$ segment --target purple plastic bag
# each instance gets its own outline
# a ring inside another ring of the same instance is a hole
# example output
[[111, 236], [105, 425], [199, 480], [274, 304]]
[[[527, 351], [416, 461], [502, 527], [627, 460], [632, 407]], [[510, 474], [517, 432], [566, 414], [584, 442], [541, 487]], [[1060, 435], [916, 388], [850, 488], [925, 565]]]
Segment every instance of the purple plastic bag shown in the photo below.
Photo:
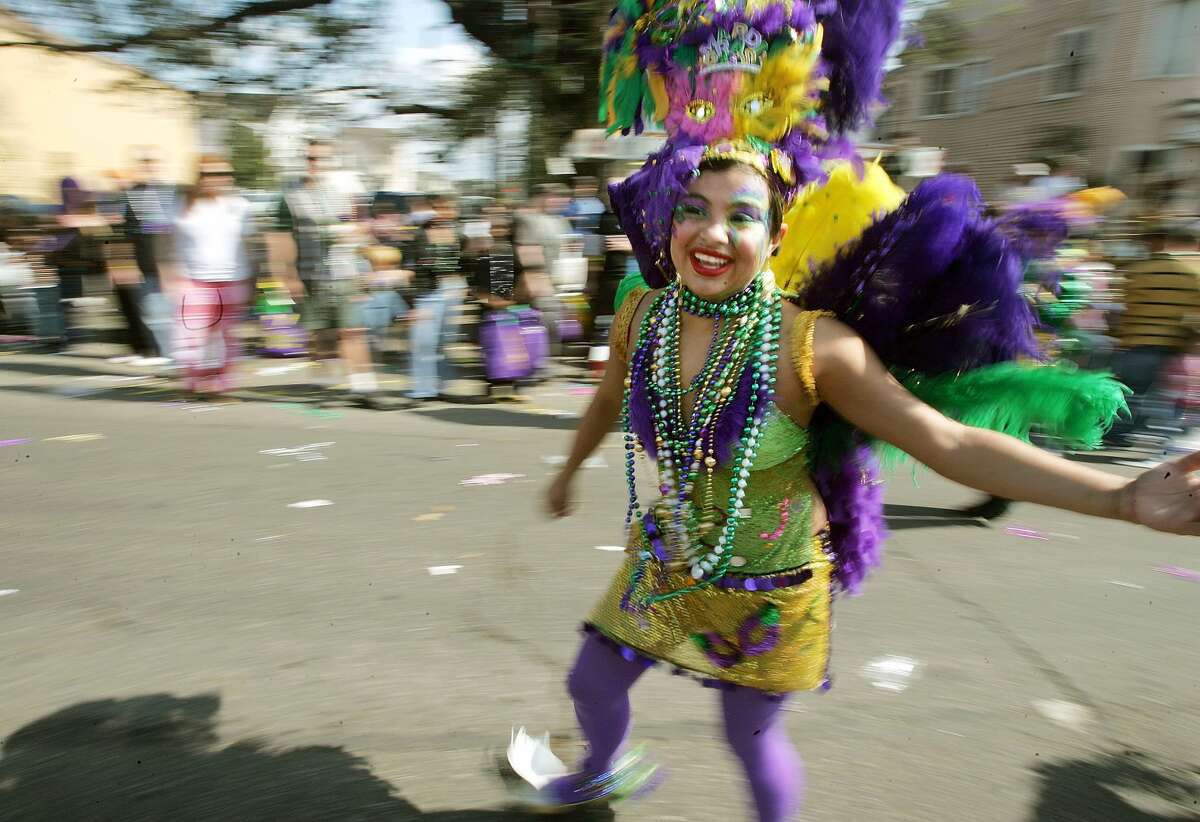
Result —
[[524, 330], [518, 319], [507, 311], [490, 312], [484, 319], [480, 332], [480, 341], [484, 352], [486, 373], [488, 380], [495, 381], [507, 381], [526, 378], [532, 373], [531, 357], [524, 338]]
[[530, 362], [530, 374], [536, 373], [547, 361], [549, 357], [549, 333], [541, 321], [540, 313], [527, 307], [515, 311], [519, 321], [521, 334]]

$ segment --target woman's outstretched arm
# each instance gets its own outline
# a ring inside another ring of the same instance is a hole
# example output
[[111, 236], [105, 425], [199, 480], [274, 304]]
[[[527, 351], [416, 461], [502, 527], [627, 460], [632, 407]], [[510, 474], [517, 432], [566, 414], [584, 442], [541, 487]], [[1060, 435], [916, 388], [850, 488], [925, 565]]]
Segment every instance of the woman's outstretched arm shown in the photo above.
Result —
[[1102, 517], [1137, 522], [1159, 530], [1200, 535], [1200, 479], [1190, 473], [1200, 468], [1200, 454], [1193, 454], [1150, 470], [1131, 481], [1047, 453], [1015, 438], [992, 431], [966, 426], [947, 418], [912, 395], [889, 374], [861, 337], [842, 323], [824, 318], [818, 320], [814, 341], [814, 374], [821, 398], [849, 422], [873, 436], [886, 440], [948, 479], [995, 495]]

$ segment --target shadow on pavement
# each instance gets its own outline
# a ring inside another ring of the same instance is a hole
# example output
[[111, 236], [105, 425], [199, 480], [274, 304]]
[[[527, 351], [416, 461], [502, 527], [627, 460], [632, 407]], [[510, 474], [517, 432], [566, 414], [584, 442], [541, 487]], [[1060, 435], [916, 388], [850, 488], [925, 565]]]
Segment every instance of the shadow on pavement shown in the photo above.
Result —
[[959, 509], [951, 509], [891, 504], [884, 504], [884, 514], [887, 526], [892, 531], [896, 531], [923, 528], [952, 527], [964, 527], [989, 528], [988, 524], [977, 517], [969, 516]]
[[495, 427], [518, 427], [560, 430], [573, 430], [579, 425], [579, 418], [572, 414], [568, 416], [553, 416], [546, 414], [538, 414], [497, 408], [493, 406], [478, 406], [474, 408], [438, 408], [420, 409], [410, 412], [433, 419], [454, 424]]
[[[476, 809], [423, 812], [399, 795], [391, 784], [373, 774], [367, 761], [337, 746], [316, 746], [288, 749], [273, 748], [261, 740], [245, 740], [223, 747], [218, 742], [215, 723], [221, 700], [215, 694], [181, 698], [164, 693], [121, 699], [109, 699], [77, 704], [27, 724], [4, 741], [0, 762], [0, 818], [38, 822], [75, 820], [168, 821], [172, 822], [286, 820], [290, 822], [361, 820], [387, 820], [391, 822], [521, 822], [535, 818], [516, 811]], [[563, 817], [594, 822], [613, 819], [611, 812]]]
[[95, 368], [90, 368], [64, 363], [56, 363], [52, 361], [35, 363], [29, 362], [14, 362], [7, 358], [0, 361], [0, 370], [11, 372], [19, 372], [44, 376], [131, 376], [152, 377], [151, 373], [143, 373], [117, 372], [111, 369]]
[[1035, 769], [1040, 781], [1039, 798], [1029, 818], [1029, 822], [1176, 822], [1200, 819], [1200, 769], [1195, 766], [1183, 768], [1161, 762], [1142, 752], [1129, 750], [1119, 753], [1102, 754], [1096, 759], [1080, 759], [1040, 763]]

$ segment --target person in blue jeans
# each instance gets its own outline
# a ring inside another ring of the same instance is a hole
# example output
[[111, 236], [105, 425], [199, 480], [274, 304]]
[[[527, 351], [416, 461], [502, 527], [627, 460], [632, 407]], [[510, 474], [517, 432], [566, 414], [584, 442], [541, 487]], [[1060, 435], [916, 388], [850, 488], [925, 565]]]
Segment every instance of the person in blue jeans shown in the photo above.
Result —
[[410, 338], [410, 382], [408, 398], [418, 401], [435, 399], [444, 394], [446, 385], [453, 376], [452, 366], [444, 355], [450, 337], [449, 320], [455, 316], [465, 296], [465, 283], [461, 271], [462, 246], [457, 219], [457, 209], [452, 198], [444, 195], [433, 199], [434, 216], [424, 227], [416, 244], [415, 273], [412, 286], [413, 300], [412, 322]]

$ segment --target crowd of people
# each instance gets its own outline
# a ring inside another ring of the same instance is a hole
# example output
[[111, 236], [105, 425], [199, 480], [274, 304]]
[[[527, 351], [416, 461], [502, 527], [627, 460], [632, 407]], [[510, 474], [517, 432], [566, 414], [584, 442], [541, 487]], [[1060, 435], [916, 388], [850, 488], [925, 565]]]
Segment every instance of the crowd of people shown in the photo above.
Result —
[[[256, 339], [259, 353], [310, 358], [312, 390], [319, 399], [348, 400], [375, 409], [439, 399], [479, 400], [477, 395], [450, 392], [450, 384], [457, 376], [481, 376], [488, 395], [521, 399], [518, 388], [553, 373], [555, 359], [569, 346], [603, 338], [619, 282], [631, 269], [631, 249], [593, 178], [577, 178], [571, 190], [560, 184], [543, 184], [525, 201], [503, 198], [471, 198], [468, 214], [453, 194], [369, 194], [340, 174], [332, 143], [313, 139], [306, 146], [305, 171], [270, 202], [252, 201], [235, 187], [231, 162], [217, 154], [200, 156], [190, 186], [163, 182], [159, 157], [150, 150], [139, 151], [131, 184], [104, 197], [64, 178], [59, 207], [6, 211], [0, 218], [0, 333], [9, 341], [31, 341], [65, 350], [85, 338], [80, 309], [91, 295], [110, 296], [120, 315], [127, 352], [111, 359], [177, 377], [184, 392], [199, 398], [227, 397], [237, 385], [237, 363]], [[391, 354], [404, 358], [408, 384], [401, 402], [381, 391], [377, 370]], [[469, 371], [447, 352], [464, 336], [480, 342], [479, 366]]]
[[[127, 352], [111, 359], [179, 377], [183, 391], [199, 397], [225, 396], [237, 386], [235, 366], [250, 339], [262, 354], [311, 357], [312, 391], [319, 399], [349, 399], [366, 407], [389, 408], [398, 404], [381, 392], [377, 370], [389, 355], [407, 356], [405, 404], [450, 397], [449, 384], [459, 375], [481, 376], [488, 397], [520, 399], [519, 387], [544, 376], [566, 344], [604, 342], [620, 282], [638, 267], [602, 184], [590, 177], [536, 187], [527, 201], [475, 197], [468, 215], [453, 194], [369, 195], [342, 182], [332, 144], [314, 139], [306, 145], [304, 173], [265, 206], [255, 205], [238, 191], [226, 157], [203, 155], [189, 186], [166, 183], [155, 151], [141, 150], [124, 190], [105, 196], [84, 190], [70, 177], [61, 182], [59, 206], [35, 212], [0, 211], [0, 332], [6, 340], [35, 339], [42, 344], [67, 348], [83, 338], [79, 308], [90, 294], [110, 294], [121, 319]], [[1093, 214], [1075, 222], [1071, 236], [1054, 257], [1030, 267], [1028, 293], [1038, 312], [1048, 350], [1088, 368], [1108, 369], [1133, 390], [1131, 416], [1118, 422], [1108, 440], [1113, 447], [1186, 441], [1200, 407], [1200, 229], [1194, 217], [1118, 218]], [[1001, 209], [1072, 195], [1084, 187], [1077, 174], [1019, 166]], [[478, 365], [466, 372], [447, 352], [464, 336], [479, 343]]]

